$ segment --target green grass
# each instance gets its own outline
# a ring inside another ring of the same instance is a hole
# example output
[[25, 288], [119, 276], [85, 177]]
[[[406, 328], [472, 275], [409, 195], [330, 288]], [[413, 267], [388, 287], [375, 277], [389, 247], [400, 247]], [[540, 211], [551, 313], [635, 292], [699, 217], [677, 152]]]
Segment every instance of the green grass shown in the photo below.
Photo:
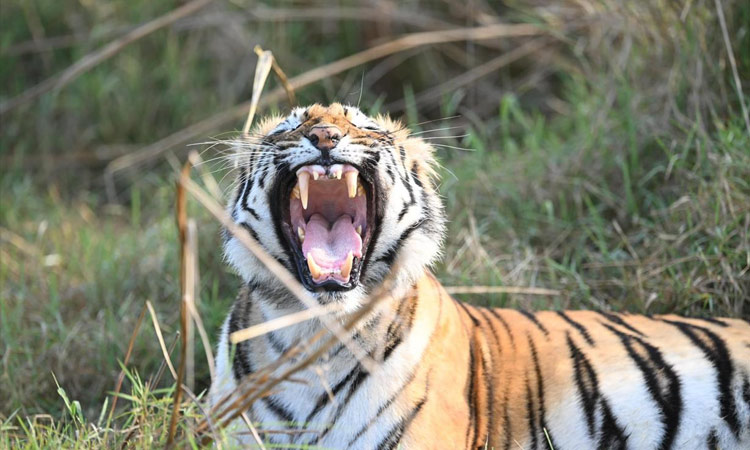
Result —
[[[437, 148], [443, 166], [441, 187], [450, 219], [445, 255], [435, 270], [445, 285], [537, 286], [560, 290], [558, 297], [506, 295], [462, 296], [465, 300], [486, 305], [537, 308], [586, 308], [649, 313], [750, 317], [750, 136], [740, 114], [740, 102], [750, 103], [747, 84], [741, 99], [734, 86], [713, 2], [694, 2], [684, 11], [661, 2], [600, 2], [584, 26], [538, 52], [470, 85], [445, 92], [439, 101], [422, 101], [419, 94], [497, 55], [498, 50], [461, 44], [424, 48], [404, 61], [397, 56], [331, 78], [297, 93], [301, 102], [356, 101], [363, 82], [362, 108], [373, 113], [404, 100], [402, 108], [389, 110], [422, 131], [453, 127], [424, 136], [458, 136], [434, 142], [469, 149]], [[164, 446], [173, 389], [168, 374], [153, 382], [164, 360], [148, 317], [137, 337], [116, 415], [110, 420], [111, 395], [136, 321], [146, 299], [155, 306], [168, 347], [175, 340], [179, 319], [178, 244], [174, 213], [174, 172], [162, 157], [147, 169], [123, 173], [116, 178], [117, 202], [106, 196], [102, 168], [112, 158], [145, 145], [249, 98], [255, 61], [251, 51], [256, 42], [272, 50], [290, 76], [371, 46], [381, 37], [421, 30], [419, 25], [333, 19], [329, 22], [246, 22], [218, 27], [185, 20], [137, 42], [64, 88], [2, 117], [0, 190], [0, 448], [119, 447], [126, 442], [137, 447]], [[94, 3], [67, 1], [11, 2], [0, 11], [0, 101], [9, 99], [115, 37], [110, 31], [149, 20], [174, 8], [178, 2]], [[240, 283], [221, 260], [220, 228], [199, 205], [190, 204], [190, 215], [199, 222], [200, 312], [210, 336], [214, 338]], [[750, 80], [750, 8], [742, 2], [723, 2], [741, 80]], [[506, 22], [571, 23], [582, 15], [578, 6], [548, 14], [511, 1], [500, 14]], [[94, 36], [53, 51], [18, 54], [16, 43], [32, 40], [34, 28], [47, 36]], [[405, 3], [403, 13], [437, 17], [464, 27], [467, 21], [438, 3]], [[209, 385], [208, 369], [197, 341], [195, 393]], [[218, 3], [198, 15], [237, 16], [243, 2]], [[200, 412], [187, 400], [184, 430]], [[179, 164], [187, 152], [176, 148], [165, 158]], [[523, 41], [502, 41], [500, 51], [510, 51]], [[216, 178], [226, 175], [217, 164]], [[268, 110], [286, 110], [281, 103]]]

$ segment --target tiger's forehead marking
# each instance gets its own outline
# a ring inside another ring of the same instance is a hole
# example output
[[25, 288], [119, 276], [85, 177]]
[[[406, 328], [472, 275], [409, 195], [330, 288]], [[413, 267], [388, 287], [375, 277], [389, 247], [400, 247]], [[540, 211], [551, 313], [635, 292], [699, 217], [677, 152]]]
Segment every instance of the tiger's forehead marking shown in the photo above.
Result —
[[[344, 134], [354, 139], [359, 138], [370, 138], [375, 139], [383, 136], [383, 132], [375, 130], [363, 129], [370, 124], [376, 128], [376, 123], [370, 118], [355, 108], [345, 106], [335, 103], [328, 106], [317, 104], [310, 106], [299, 115], [298, 119], [301, 123], [297, 128], [288, 132], [287, 137], [306, 136], [313, 127], [323, 125], [336, 127]], [[364, 120], [367, 123], [360, 123]]]

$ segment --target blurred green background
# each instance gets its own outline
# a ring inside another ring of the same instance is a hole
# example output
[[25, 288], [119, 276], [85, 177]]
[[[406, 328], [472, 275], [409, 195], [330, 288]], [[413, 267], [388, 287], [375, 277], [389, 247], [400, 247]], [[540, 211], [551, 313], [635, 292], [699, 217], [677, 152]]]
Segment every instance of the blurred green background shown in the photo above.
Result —
[[[178, 239], [174, 217], [175, 168], [184, 162], [190, 148], [201, 150], [208, 170], [228, 188], [233, 176], [220, 156], [227, 149], [188, 145], [231, 135], [242, 126], [244, 110], [231, 110], [251, 97], [256, 45], [272, 51], [282, 69], [291, 77], [410, 33], [507, 23], [534, 24], [536, 35], [424, 46], [392, 54], [323, 79], [296, 91], [299, 103], [357, 102], [368, 113], [387, 112], [434, 139], [443, 168], [441, 188], [450, 218], [446, 252], [436, 271], [445, 285], [534, 286], [560, 290], [560, 296], [500, 295], [460, 297], [479, 304], [531, 308], [582, 308], [649, 313], [750, 317], [750, 127], [742, 113], [750, 101], [750, 3], [744, 1], [573, 1], [549, 2], [420, 0], [352, 2], [218, 0], [132, 43], [66, 85], [3, 113], [0, 143], [2, 209], [0, 217], [0, 418], [64, 411], [52, 373], [71, 399], [79, 400], [86, 419], [95, 419], [116, 379], [137, 317], [147, 299], [155, 305], [168, 346], [175, 338], [179, 315]], [[176, 1], [4, 0], [0, 9], [0, 101], [4, 104], [138, 26], [188, 3]], [[189, 212], [199, 222], [200, 312], [213, 339], [240, 283], [222, 261], [219, 225], [194, 201]], [[137, 340], [129, 366], [146, 377], [156, 371], [163, 358], [147, 317]], [[201, 392], [210, 383], [201, 343], [197, 344], [195, 392]], [[289, 111], [284, 97], [260, 109], [259, 114]], [[121, 164], [145, 148], [147, 157], [138, 165]], [[175, 133], [184, 137], [166, 145], [162, 139]], [[279, 85], [271, 75], [266, 92]], [[727, 27], [723, 36], [719, 6]]]

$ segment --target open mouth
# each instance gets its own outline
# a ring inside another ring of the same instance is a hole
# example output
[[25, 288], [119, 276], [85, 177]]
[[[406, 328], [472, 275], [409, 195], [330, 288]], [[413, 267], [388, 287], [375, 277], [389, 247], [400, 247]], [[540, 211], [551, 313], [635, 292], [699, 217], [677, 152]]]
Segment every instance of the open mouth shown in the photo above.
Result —
[[365, 260], [374, 224], [373, 185], [361, 177], [359, 170], [349, 164], [335, 164], [329, 166], [309, 165], [299, 168], [285, 190], [288, 196], [282, 203], [281, 208], [284, 233], [292, 249], [301, 281], [310, 289], [346, 290], [354, 288], [358, 283], [363, 261]]

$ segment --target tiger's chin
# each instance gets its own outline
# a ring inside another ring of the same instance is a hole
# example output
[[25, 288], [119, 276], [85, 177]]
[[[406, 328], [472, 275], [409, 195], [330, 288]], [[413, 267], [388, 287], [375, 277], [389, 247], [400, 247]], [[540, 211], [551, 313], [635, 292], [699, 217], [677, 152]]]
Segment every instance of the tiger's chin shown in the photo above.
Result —
[[329, 165], [307, 165], [297, 168], [290, 177], [280, 183], [277, 192], [280, 230], [288, 246], [301, 283], [309, 290], [320, 294], [319, 298], [332, 300], [345, 298], [345, 293], [359, 286], [376, 226], [375, 183], [357, 168], [348, 164], [333, 164]]

